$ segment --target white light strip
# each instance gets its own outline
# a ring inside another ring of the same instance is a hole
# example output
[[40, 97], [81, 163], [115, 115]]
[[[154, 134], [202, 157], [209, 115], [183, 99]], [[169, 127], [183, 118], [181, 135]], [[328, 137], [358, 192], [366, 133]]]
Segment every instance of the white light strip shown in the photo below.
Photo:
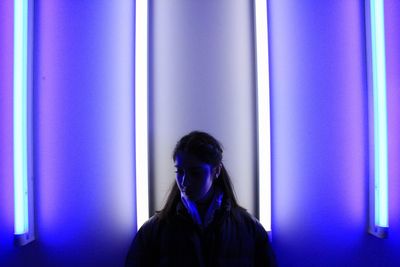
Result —
[[28, 0], [14, 0], [14, 57], [13, 80], [13, 130], [14, 174], [14, 232], [16, 244], [21, 245], [25, 245], [34, 239], [33, 214], [33, 201], [29, 166], [29, 133], [30, 125], [28, 121], [30, 117], [28, 113], [29, 106], [28, 102], [30, 94], [28, 93], [30, 78], [29, 74], [30, 68], [30, 58], [28, 57], [30, 34], [29, 23], [29, 13]]
[[14, 189], [15, 211], [15, 234], [22, 234], [27, 232], [29, 227], [28, 223], [27, 186], [27, 139], [26, 135], [27, 129], [27, 116], [26, 112], [27, 98], [27, 63], [27, 7], [26, 2], [20, 0], [16, 0], [14, 7], [14, 87], [13, 104], [14, 128], [13, 132], [14, 136]]
[[135, 126], [136, 166], [136, 200], [137, 224], [138, 230], [149, 217], [149, 202], [148, 167], [148, 84], [148, 0], [136, 0], [135, 15]]
[[371, 91], [370, 96], [372, 96], [371, 119], [373, 118], [373, 146], [370, 147], [373, 149], [373, 170], [370, 174], [374, 181], [370, 181], [370, 194], [371, 198], [370, 205], [370, 233], [380, 237], [387, 237], [388, 221], [388, 144], [387, 121], [386, 70], [385, 40], [384, 21], [384, 0], [367, 0], [367, 6], [369, 2], [369, 11], [366, 16], [369, 20], [370, 31], [368, 40], [369, 44], [368, 48], [369, 56], [369, 76]]
[[259, 186], [259, 211], [260, 221], [267, 231], [271, 231], [271, 160], [270, 137], [270, 119], [269, 76], [268, 42], [268, 29], [267, 6], [267, 0], [255, 0], [256, 33], [257, 77], [257, 89], [258, 125], [258, 164]]

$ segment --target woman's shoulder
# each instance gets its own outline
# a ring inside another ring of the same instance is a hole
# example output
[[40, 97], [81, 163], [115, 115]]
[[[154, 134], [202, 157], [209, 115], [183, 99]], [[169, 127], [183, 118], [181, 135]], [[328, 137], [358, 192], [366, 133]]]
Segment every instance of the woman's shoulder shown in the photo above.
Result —
[[159, 226], [159, 221], [160, 221], [157, 215], [154, 215], [148, 219], [138, 230], [136, 236], [148, 236], [155, 232], [155, 231]]
[[241, 207], [235, 207], [231, 209], [231, 213], [236, 217], [242, 221], [251, 222], [253, 222], [257, 219], [252, 215], [245, 209]]
[[250, 230], [258, 232], [266, 232], [264, 228], [256, 217], [243, 208], [239, 207], [232, 209], [232, 211], [233, 215], [237, 221]]
[[256, 217], [251, 214], [245, 210], [243, 209], [237, 209], [235, 212], [240, 219], [239, 227], [241, 234], [246, 235], [250, 238], [254, 238], [253, 239], [257, 245], [257, 246], [268, 247], [268, 250], [270, 250], [270, 240], [268, 232], [266, 230]]
[[143, 226], [148, 227], [153, 226], [151, 225], [155, 225], [159, 223], [160, 219], [158, 214], [155, 214], [149, 218], [143, 225]]
[[156, 214], [149, 218], [139, 229], [137, 233], [137, 234], [142, 235], [142, 234], [147, 236], [152, 235], [157, 235], [161, 230], [161, 232], [166, 231], [172, 227], [177, 225], [176, 220], [177, 222], [176, 217], [178, 216], [170, 216], [166, 218], [161, 217], [159, 213], [156, 213]]

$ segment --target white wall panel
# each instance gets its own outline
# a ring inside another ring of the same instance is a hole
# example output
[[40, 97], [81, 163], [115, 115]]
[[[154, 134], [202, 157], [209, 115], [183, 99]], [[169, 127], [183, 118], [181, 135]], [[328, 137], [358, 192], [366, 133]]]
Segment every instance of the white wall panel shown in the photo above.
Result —
[[201, 130], [209, 132], [222, 142], [225, 148], [225, 164], [232, 177], [240, 203], [252, 213], [255, 209], [256, 154], [255, 145], [255, 99], [253, 49], [252, 5], [251, 1], [212, 0], [196, 1], [177, 0], [169, 1], [154, 1], [152, 3], [151, 26], [150, 81], [151, 85], [150, 110], [152, 119], [150, 124], [151, 144], [153, 208], [160, 209], [164, 202], [168, 190], [174, 179], [174, 170], [171, 155], [176, 141], [183, 135], [193, 130]]

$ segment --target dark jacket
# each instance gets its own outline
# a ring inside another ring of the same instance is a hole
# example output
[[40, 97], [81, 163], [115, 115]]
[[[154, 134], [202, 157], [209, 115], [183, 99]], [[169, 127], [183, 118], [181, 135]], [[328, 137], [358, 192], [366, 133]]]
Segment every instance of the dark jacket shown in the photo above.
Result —
[[130, 248], [126, 262], [126, 266], [167, 266], [176, 267], [185, 266], [189, 267], [238, 266], [276, 266], [275, 259], [270, 244], [267, 232], [255, 218], [241, 208], [231, 208], [228, 201], [217, 211], [212, 222], [203, 229], [193, 222], [187, 211], [180, 201], [174, 215], [162, 220], [156, 215], [149, 219], [140, 229], [137, 233]]

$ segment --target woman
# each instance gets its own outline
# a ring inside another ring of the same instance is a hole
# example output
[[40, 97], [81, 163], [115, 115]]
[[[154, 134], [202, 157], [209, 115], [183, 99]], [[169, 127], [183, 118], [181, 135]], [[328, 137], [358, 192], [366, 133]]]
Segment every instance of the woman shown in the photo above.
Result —
[[195, 131], [181, 138], [174, 150], [173, 155], [176, 171], [176, 180], [174, 184], [164, 207], [145, 223], [136, 234], [127, 257], [126, 266], [194, 266], [275, 266], [275, 259], [269, 241], [267, 233], [256, 219], [239, 206], [235, 197], [230, 178], [222, 162], [222, 156], [223, 152], [220, 144], [216, 139], [207, 133]]

